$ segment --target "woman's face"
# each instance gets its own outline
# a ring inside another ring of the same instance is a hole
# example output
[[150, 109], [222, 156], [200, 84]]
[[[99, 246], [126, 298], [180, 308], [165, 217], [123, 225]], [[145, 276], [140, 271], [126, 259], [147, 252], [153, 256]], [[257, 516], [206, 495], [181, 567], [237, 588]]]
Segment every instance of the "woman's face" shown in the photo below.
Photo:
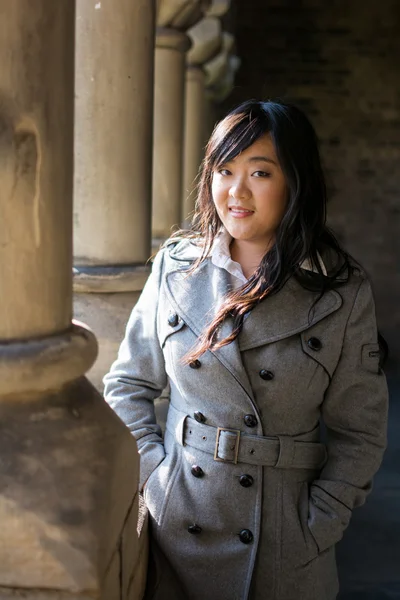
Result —
[[214, 170], [212, 180], [212, 196], [219, 216], [226, 229], [234, 239], [255, 242], [259, 245], [269, 247], [275, 236], [276, 231], [285, 212], [288, 196], [288, 192], [283, 173], [277, 159], [273, 143], [269, 134], [266, 133], [240, 154], [232, 160]]

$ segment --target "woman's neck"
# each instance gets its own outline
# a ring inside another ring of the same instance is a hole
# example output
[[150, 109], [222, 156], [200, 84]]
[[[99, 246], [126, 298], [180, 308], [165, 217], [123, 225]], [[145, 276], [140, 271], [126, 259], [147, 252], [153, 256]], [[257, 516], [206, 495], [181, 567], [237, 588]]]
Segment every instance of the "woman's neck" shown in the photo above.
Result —
[[260, 244], [256, 242], [233, 239], [230, 245], [230, 251], [232, 260], [240, 264], [244, 275], [248, 279], [258, 267], [262, 259], [272, 244]]

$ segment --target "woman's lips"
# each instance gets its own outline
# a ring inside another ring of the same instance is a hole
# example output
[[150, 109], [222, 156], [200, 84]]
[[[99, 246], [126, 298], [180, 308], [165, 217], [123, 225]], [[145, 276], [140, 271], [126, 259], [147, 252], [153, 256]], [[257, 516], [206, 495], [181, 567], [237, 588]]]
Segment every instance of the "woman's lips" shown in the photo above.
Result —
[[233, 208], [228, 208], [228, 210], [232, 217], [237, 218], [244, 218], [248, 217], [252, 215], [254, 211], [252, 211], [240, 208], [235, 208], [231, 207]]

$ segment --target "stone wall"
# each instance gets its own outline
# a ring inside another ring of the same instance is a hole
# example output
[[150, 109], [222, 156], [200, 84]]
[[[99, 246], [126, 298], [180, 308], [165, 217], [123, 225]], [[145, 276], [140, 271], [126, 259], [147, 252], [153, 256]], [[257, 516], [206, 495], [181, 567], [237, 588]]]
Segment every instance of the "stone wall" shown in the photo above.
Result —
[[396, 0], [380, 2], [373, 0], [337, 0], [329, 2], [322, 0], [236, 0], [234, 13], [238, 51], [242, 64], [237, 76], [235, 90], [223, 107], [227, 110], [242, 100], [252, 97], [267, 99], [279, 97], [294, 102], [305, 110], [318, 131], [330, 194], [329, 223], [345, 246], [364, 266], [372, 278], [377, 302], [379, 326], [391, 346], [392, 366], [400, 362], [400, 57], [400, 3]]

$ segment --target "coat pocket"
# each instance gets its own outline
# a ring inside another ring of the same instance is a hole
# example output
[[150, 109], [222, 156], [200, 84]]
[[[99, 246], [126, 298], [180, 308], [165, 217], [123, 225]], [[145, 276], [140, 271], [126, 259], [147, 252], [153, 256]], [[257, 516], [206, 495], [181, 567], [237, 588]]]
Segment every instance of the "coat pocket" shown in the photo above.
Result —
[[318, 547], [308, 527], [309, 495], [309, 483], [306, 481], [302, 482], [290, 482], [287, 486], [283, 486], [282, 518], [282, 561], [289, 567], [299, 567], [307, 564], [318, 556]]
[[163, 517], [174, 483], [177, 474], [181, 463], [181, 453], [177, 445], [169, 444], [167, 438], [170, 434], [166, 430], [165, 439], [165, 447], [170, 449], [163, 461], [159, 464], [149, 477], [145, 486], [143, 496], [154, 525], [154, 529], [161, 526]]

